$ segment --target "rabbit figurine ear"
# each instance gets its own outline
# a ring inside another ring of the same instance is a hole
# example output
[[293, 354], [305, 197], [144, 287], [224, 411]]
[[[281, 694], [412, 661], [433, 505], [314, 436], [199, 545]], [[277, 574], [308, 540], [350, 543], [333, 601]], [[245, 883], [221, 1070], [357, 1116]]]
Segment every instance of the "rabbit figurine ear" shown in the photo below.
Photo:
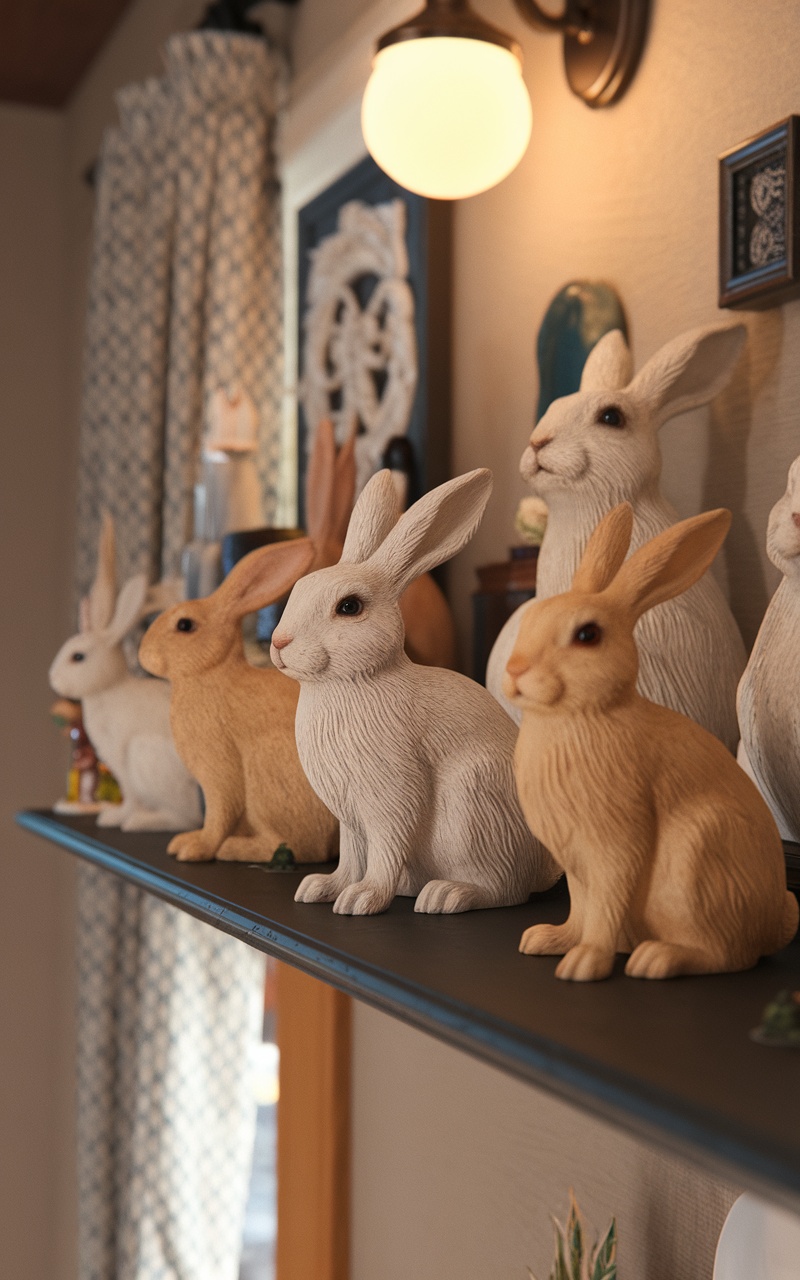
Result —
[[678, 523], [645, 544], [623, 564], [607, 591], [608, 596], [638, 617], [651, 608], [682, 593], [699, 580], [711, 564], [720, 548], [730, 527], [732, 516], [727, 509], [717, 509]]
[[333, 425], [329, 419], [324, 419], [319, 422], [308, 462], [305, 490], [305, 505], [306, 525], [309, 535], [317, 542], [324, 542], [330, 535], [330, 515], [334, 484], [336, 449]]
[[98, 554], [95, 578], [88, 596], [88, 605], [81, 612], [81, 630], [101, 631], [108, 627], [114, 614], [116, 594], [116, 556], [114, 523], [109, 511], [103, 510], [101, 520], [101, 527], [98, 544]]
[[633, 507], [628, 503], [622, 503], [612, 509], [596, 527], [590, 538], [580, 564], [573, 578], [572, 589], [583, 593], [594, 594], [605, 590], [614, 579], [623, 562], [630, 546], [633, 524]]
[[330, 536], [340, 545], [344, 544], [353, 507], [356, 483], [356, 466], [355, 447], [358, 423], [354, 423], [349, 437], [336, 453], [333, 484], [331, 499]]
[[215, 593], [215, 598], [221, 611], [236, 618], [244, 617], [282, 598], [309, 569], [314, 557], [314, 544], [309, 538], [301, 538], [268, 545], [252, 551], [238, 561]]
[[[477, 469], [443, 484], [426, 494], [410, 507], [384, 539], [370, 560], [385, 577], [398, 597], [414, 579], [453, 556], [470, 540], [481, 520], [492, 490], [492, 475], [488, 469]], [[387, 477], [389, 486], [394, 487], [389, 472], [383, 472]]]
[[109, 639], [114, 643], [121, 641], [136, 623], [140, 617], [148, 590], [147, 576], [143, 573], [134, 576], [125, 583], [119, 594], [113, 616], [106, 630]]
[[727, 383], [746, 338], [746, 327], [741, 324], [727, 326], [702, 327], [681, 335], [661, 348], [643, 367], [628, 388], [631, 395], [646, 405], [661, 423], [675, 416], [712, 400]]
[[356, 477], [355, 449], [356, 425], [343, 446], [337, 450], [333, 425], [330, 419], [322, 419], [318, 426], [310, 456], [306, 480], [305, 501], [307, 530], [317, 547], [318, 554], [328, 546], [335, 547], [337, 555], [345, 540], [354, 498]]
[[364, 487], [352, 513], [341, 557], [342, 563], [361, 563], [370, 558], [397, 523], [400, 514], [396, 491], [391, 472], [385, 469], [377, 472]]
[[79, 634], [86, 634], [91, 631], [91, 607], [89, 595], [81, 598], [79, 602]]
[[633, 375], [633, 365], [631, 353], [621, 330], [614, 329], [604, 335], [590, 351], [583, 369], [580, 386], [580, 392], [606, 392], [620, 390], [628, 385]]

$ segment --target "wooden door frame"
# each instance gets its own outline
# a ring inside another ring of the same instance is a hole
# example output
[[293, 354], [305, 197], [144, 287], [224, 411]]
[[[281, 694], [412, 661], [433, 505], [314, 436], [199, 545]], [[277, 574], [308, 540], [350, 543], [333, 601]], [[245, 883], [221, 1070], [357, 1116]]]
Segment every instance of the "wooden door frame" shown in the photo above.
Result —
[[277, 1040], [280, 1053], [280, 1092], [277, 1116], [277, 1199], [278, 1205], [277, 1280], [349, 1280], [351, 1000], [346, 995], [292, 967], [279, 962], [276, 977]]

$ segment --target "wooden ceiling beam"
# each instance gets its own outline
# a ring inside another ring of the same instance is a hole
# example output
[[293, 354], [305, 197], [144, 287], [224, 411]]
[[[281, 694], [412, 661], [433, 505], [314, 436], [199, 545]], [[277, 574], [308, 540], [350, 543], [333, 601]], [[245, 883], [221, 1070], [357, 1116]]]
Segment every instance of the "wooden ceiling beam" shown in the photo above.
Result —
[[0, 101], [55, 108], [63, 107], [131, 0], [4, 0], [0, 6]]

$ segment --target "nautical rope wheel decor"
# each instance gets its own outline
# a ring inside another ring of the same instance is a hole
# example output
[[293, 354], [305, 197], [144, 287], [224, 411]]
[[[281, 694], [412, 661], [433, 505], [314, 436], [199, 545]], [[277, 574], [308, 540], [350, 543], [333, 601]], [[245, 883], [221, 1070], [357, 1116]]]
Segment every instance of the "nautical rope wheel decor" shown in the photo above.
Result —
[[337, 230], [312, 249], [303, 328], [303, 375], [298, 393], [309, 428], [305, 447], [310, 451], [317, 425], [324, 418], [332, 419], [338, 443], [343, 444], [356, 428], [356, 493], [360, 492], [378, 466], [389, 439], [407, 432], [417, 386], [418, 367], [414, 296], [409, 280], [409, 266], [406, 242], [406, 209], [403, 201], [398, 199], [371, 207], [358, 199], [347, 203], [339, 211]]

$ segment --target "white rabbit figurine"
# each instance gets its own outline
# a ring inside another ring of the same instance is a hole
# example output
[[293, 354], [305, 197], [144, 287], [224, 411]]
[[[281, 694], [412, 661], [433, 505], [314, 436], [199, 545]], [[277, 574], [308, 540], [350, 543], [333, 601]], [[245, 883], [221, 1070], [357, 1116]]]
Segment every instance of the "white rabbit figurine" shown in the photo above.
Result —
[[81, 604], [81, 631], [64, 644], [51, 665], [49, 676], [52, 688], [59, 696], [81, 700], [86, 731], [100, 758], [110, 767], [121, 785], [124, 803], [103, 809], [97, 819], [99, 826], [121, 826], [123, 830], [181, 830], [201, 824], [199, 790], [175, 751], [169, 723], [170, 690], [167, 682], [130, 675], [121, 643], [140, 618], [148, 593], [147, 578], [142, 574], [129, 579], [115, 600], [114, 534], [110, 516], [103, 519], [96, 578], [89, 596]]
[[[632, 549], [676, 522], [679, 516], [658, 490], [662, 462], [657, 433], [666, 420], [709, 401], [726, 385], [747, 333], [742, 325], [703, 327], [686, 333], [667, 344], [632, 378], [631, 354], [619, 329], [606, 334], [591, 351], [583, 371], [580, 392], [554, 401], [534, 429], [519, 466], [523, 478], [548, 507], [548, 523], [537, 567], [537, 598], [546, 598], [568, 589], [590, 535], [602, 516], [621, 501], [631, 502], [634, 514]], [[734, 753], [739, 738], [735, 707], [736, 688], [747, 658], [736, 623], [715, 580], [708, 574], [685, 595], [646, 614], [637, 628], [640, 662], [639, 689], [646, 697], [687, 715], [711, 731]], [[519, 626], [523, 606], [508, 620], [493, 648], [487, 670], [487, 687], [518, 722], [520, 713], [502, 697], [502, 680]]]
[[800, 841], [800, 680], [797, 676], [797, 650], [800, 633], [800, 457], [790, 467], [786, 491], [770, 512], [767, 534], [767, 555], [784, 576], [768, 606], [738, 691], [738, 708], [741, 737], [738, 760], [757, 782], [785, 839]]
[[798, 926], [798, 902], [787, 890], [782, 842], [771, 815], [758, 790], [717, 738], [686, 717], [646, 699], [636, 692], [638, 658], [633, 629], [644, 612], [690, 588], [709, 567], [730, 526], [730, 512], [712, 511], [677, 524], [644, 545], [626, 561], [634, 520], [630, 505], [614, 507], [594, 531], [568, 593], [527, 605], [506, 673], [505, 691], [524, 712], [514, 761], [521, 802], [532, 831], [546, 843], [567, 873], [571, 902], [569, 918], [563, 926], [537, 925], [525, 931], [519, 949], [528, 954], [563, 955], [555, 976], [582, 981], [608, 977], [617, 952], [631, 953], [624, 972], [633, 977], [652, 978], [743, 970], [790, 942]]
[[429, 492], [399, 518], [392, 474], [384, 469], [368, 482], [355, 506], [339, 564], [313, 572], [295, 585], [272, 641], [272, 662], [301, 685], [295, 732], [301, 763], [316, 793], [340, 820], [340, 863], [333, 875], [313, 874], [302, 880], [295, 897], [301, 902], [333, 902], [337, 914], [371, 914], [385, 910], [397, 894], [416, 897], [416, 912], [445, 913], [524, 902], [532, 891], [547, 888], [560, 874], [547, 853], [528, 831], [515, 793], [513, 773], [514, 725], [486, 690], [457, 672], [414, 664], [404, 653], [399, 597], [413, 579], [454, 555], [473, 535], [492, 489], [488, 470], [472, 471]]

